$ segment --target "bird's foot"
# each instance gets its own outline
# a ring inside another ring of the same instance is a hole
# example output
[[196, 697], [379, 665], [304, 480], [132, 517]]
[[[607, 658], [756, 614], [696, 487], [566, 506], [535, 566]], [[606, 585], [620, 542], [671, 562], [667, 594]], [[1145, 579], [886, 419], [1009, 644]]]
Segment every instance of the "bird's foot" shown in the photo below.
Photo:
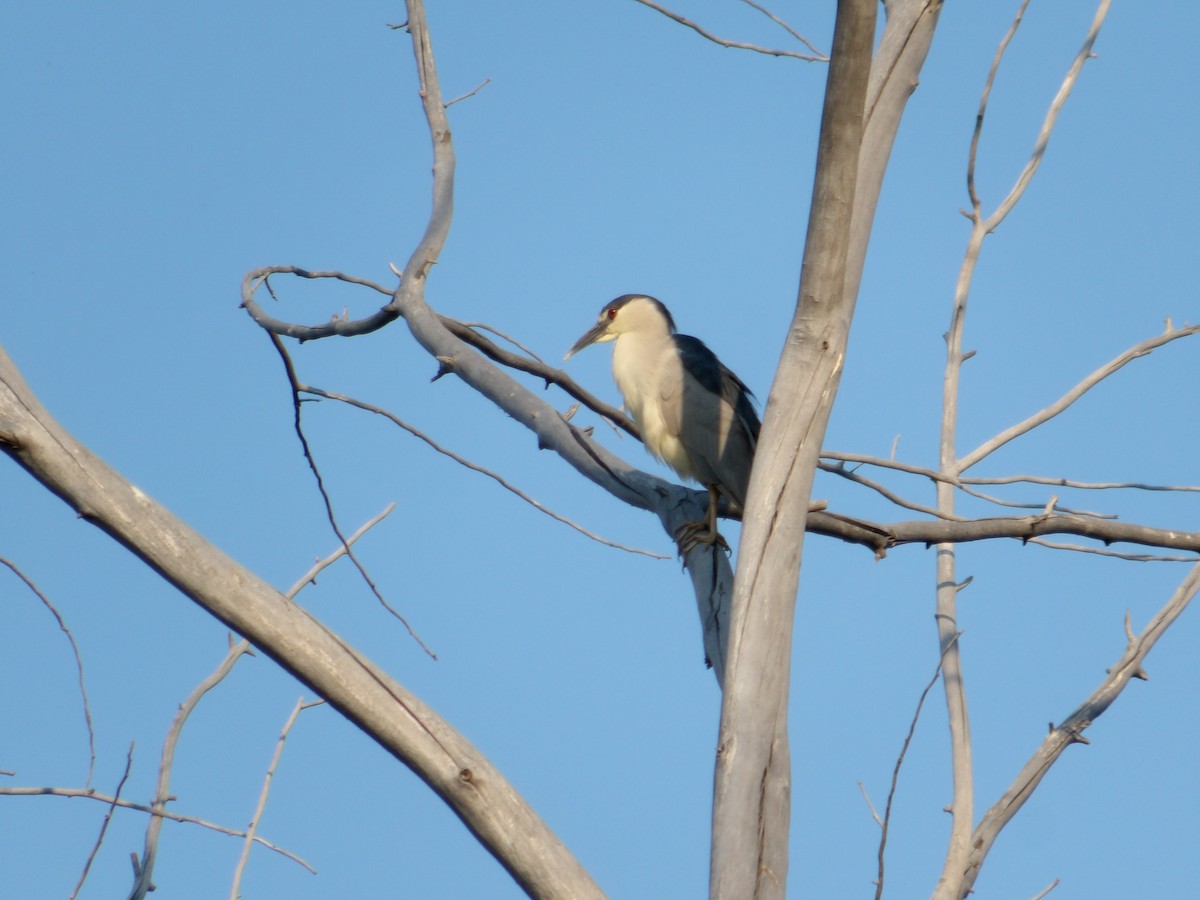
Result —
[[685, 523], [676, 530], [675, 537], [680, 557], [683, 558], [694, 549], [702, 545], [716, 545], [724, 549], [727, 554], [731, 554], [731, 549], [728, 543], [715, 527], [711, 527], [707, 520], [699, 520]]

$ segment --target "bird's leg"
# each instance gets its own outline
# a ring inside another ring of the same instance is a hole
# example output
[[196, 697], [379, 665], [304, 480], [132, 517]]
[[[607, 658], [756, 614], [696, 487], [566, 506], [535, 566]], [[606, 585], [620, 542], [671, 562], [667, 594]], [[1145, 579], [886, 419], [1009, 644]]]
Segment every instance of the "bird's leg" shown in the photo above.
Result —
[[717, 515], [720, 493], [716, 486], [708, 485], [708, 511], [705, 519], [683, 523], [676, 532], [676, 540], [681, 556], [685, 556], [694, 548], [703, 544], [711, 545], [716, 544], [730, 554], [731, 549], [728, 543], [719, 533], [717, 527]]

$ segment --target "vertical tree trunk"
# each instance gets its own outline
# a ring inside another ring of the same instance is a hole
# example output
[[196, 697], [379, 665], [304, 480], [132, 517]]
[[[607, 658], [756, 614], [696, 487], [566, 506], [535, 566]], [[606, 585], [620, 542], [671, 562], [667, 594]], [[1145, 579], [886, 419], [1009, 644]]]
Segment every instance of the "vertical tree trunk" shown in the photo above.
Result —
[[797, 308], [769, 399], [749, 496], [739, 552], [715, 778], [712, 859], [709, 894], [714, 898], [782, 898], [785, 894], [790, 816], [790, 769], [787, 720], [792, 630], [801, 552], [814, 471], [842, 369], [869, 234], [883, 174], [901, 116], [931, 42], [941, 2], [894, 2], [888, 6], [888, 28], [872, 67], [876, 17], [874, 0], [840, 0], [838, 8]]

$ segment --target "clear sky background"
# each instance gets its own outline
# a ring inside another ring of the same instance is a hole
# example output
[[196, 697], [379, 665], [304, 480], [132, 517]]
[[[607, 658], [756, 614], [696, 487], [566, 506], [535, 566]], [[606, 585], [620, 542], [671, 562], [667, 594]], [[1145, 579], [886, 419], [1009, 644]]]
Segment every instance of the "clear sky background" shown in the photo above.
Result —
[[[336, 269], [389, 284], [426, 224], [430, 158], [407, 35], [385, 26], [405, 19], [402, 3], [221, 3], [190, 6], [144, 2], [11, 4], [0, 40], [2, 342], [51, 413], [101, 457], [245, 565], [284, 589], [337, 544], [292, 431], [290, 398], [276, 352], [238, 306], [241, 275], [267, 263]], [[655, 294], [765, 399], [795, 298], [826, 67], [721, 48], [632, 1], [504, 4], [430, 0], [432, 37], [447, 98], [489, 85], [450, 110], [459, 161], [455, 225], [427, 293], [439, 312], [501, 328], [554, 361], [610, 298], [630, 290]], [[593, 543], [379, 419], [330, 404], [306, 406], [306, 426], [342, 523], [350, 531], [394, 500], [398, 509], [358, 545], [373, 578], [441, 658], [433, 663], [342, 563], [300, 595], [311, 610], [443, 714], [493, 759], [614, 898], [697, 898], [706, 892], [712, 761], [720, 696], [703, 658], [691, 589], [677, 565]], [[960, 446], [964, 450], [1047, 404], [1125, 347], [1199, 315], [1193, 275], [1198, 184], [1194, 7], [1115, 5], [1028, 196], [986, 246], [969, 308]], [[880, 805], [919, 694], [936, 667], [933, 552], [910, 546], [876, 563], [865, 550], [813, 536], [806, 544], [797, 621], [791, 717], [794, 816], [790, 897], [870, 897], [878, 834], [857, 783]], [[934, 465], [950, 300], [967, 236], [965, 162], [981, 85], [1017, 3], [948, 3], [887, 175], [828, 448]], [[996, 845], [976, 886], [980, 897], [1029, 898], [1058, 878], [1057, 898], [1184, 897], [1196, 891], [1200, 626], [1192, 610], [1150, 655], [1148, 671], [1064, 758]], [[979, 814], [996, 799], [1047, 731], [1093, 689], [1123, 649], [1125, 610], [1139, 630], [1187, 571], [1181, 563], [1142, 564], [1005, 543], [962, 548], [961, 642], [971, 707]], [[150, 801], [163, 737], [177, 706], [225, 653], [226, 630], [7, 461], [0, 465], [0, 552], [36, 581], [70, 625], [82, 653], [97, 736], [96, 790], [111, 793], [136, 742], [125, 798]], [[257, 848], [242, 885], [245, 898], [502, 898], [520, 896], [510, 879], [420, 781], [328, 708], [303, 713], [286, 747], [260, 833], [313, 863], [319, 876]], [[606, 539], [671, 554], [658, 522], [597, 490], [453, 377], [429, 383], [436, 367], [399, 323], [366, 338], [314, 342], [293, 350], [303, 380], [380, 405]], [[1136, 362], [1045, 428], [998, 453], [980, 472], [1196, 485], [1196, 337]], [[5, 784], [82, 787], [89, 760], [72, 656], [52, 617], [16, 579], [0, 570], [0, 766]], [[238, 828], [248, 822], [281, 725], [304, 689], [263, 656], [245, 660], [200, 706], [183, 733], [172, 785], [174, 810]], [[998, 81], [980, 155], [979, 190], [990, 209], [1010, 186], [1095, 11], [1091, 2], [1033, 2]], [[940, 685], [925, 707], [900, 781], [888, 855], [888, 897], [928, 896], [948, 839], [948, 744]], [[67, 896], [106, 812], [98, 802], [0, 797], [0, 895], [19, 899]], [[194, 826], [166, 824], [155, 874], [160, 897], [226, 897], [240, 842]], [[1064, 503], [1167, 528], [1200, 529], [1196, 495], [1058, 493]], [[353, 287], [280, 281], [278, 315], [306, 323], [377, 308], [379, 295]], [[124, 896], [147, 819], [118, 812], [82, 896]], [[786, 33], [744, 3], [688, 0], [677, 9], [727, 38], [794, 48]], [[887, 521], [911, 518], [862, 489], [822, 476], [815, 491], [839, 512]], [[833, 3], [804, 3], [774, 10], [828, 49]], [[616, 403], [605, 347], [571, 360], [572, 375]], [[641, 467], [662, 471], [643, 449], [600, 428], [601, 439]], [[886, 479], [916, 501], [933, 502], [927, 483]], [[1004, 496], [1044, 505], [1051, 491], [1026, 485]]]

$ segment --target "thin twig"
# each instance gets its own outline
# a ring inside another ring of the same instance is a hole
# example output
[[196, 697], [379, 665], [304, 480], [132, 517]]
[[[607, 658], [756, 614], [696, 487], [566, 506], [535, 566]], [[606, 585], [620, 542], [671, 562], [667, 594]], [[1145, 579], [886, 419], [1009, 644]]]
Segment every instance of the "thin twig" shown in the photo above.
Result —
[[1085, 62], [1093, 56], [1092, 48], [1109, 11], [1111, 0], [1101, 0], [1092, 23], [1081, 47], [1071, 65], [1047, 111], [1029, 159], [1009, 193], [991, 215], [981, 225], [988, 234], [995, 230], [1020, 200], [1040, 165], [1059, 115], [1076, 82]]
[[304, 455], [314, 476], [318, 490], [324, 503], [328, 520], [334, 533], [346, 548], [346, 554], [380, 604], [404, 626], [410, 635], [430, 658], [436, 660], [437, 656], [421, 638], [402, 614], [388, 603], [371, 577], [352, 550], [336, 519], [331, 499], [325, 487], [323, 479], [303, 430], [301, 415], [300, 384], [291, 359], [279, 336], [273, 332], [268, 332], [268, 336], [283, 361], [292, 396], [294, 415], [293, 424]]
[[599, 536], [544, 506], [498, 474], [474, 463], [443, 447], [427, 435], [385, 409], [350, 397], [301, 383], [298, 388], [301, 392], [336, 401], [382, 416], [425, 443], [433, 449], [469, 469], [491, 478], [503, 487], [548, 516], [568, 526], [589, 538], [607, 546], [657, 559], [668, 559], [672, 557], [645, 550], [622, 545]]
[[65, 635], [70, 645], [75, 661], [89, 748], [89, 764], [85, 784], [90, 786], [94, 775], [96, 757], [95, 736], [88, 695], [86, 689], [82, 657], [73, 635], [56, 607], [31, 579], [27, 576], [12, 562], [0, 556], [0, 563], [10, 569], [34, 594], [55, 618], [60, 629]]
[[945, 518], [952, 521], [961, 521], [962, 517], [944, 514], [935, 508], [909, 501], [887, 488], [848, 469], [840, 462], [835, 464], [819, 461], [818, 466], [821, 470], [834, 474], [853, 482], [870, 488], [897, 506], [939, 518]]
[[385, 509], [362, 525], [358, 530], [348, 537], [346, 543], [341, 545], [325, 558], [319, 560], [298, 580], [284, 594], [289, 600], [294, 598], [304, 587], [311, 583], [315, 584], [316, 576], [346, 554], [346, 545], [352, 545], [369, 530], [393, 512], [396, 506], [395, 502], [390, 502]]
[[511, 336], [485, 323], [469, 321], [459, 323], [466, 328], [486, 330], [519, 348], [521, 350], [534, 360], [545, 365], [545, 360], [529, 348]]
[[815, 54], [824, 60], [828, 59], [828, 55], [823, 53], [818, 48], [789, 24], [777, 15], [752, 0], [742, 0], [756, 10], [762, 13], [784, 29], [791, 35], [806, 46]]
[[1200, 588], [1200, 563], [1191, 571], [1164, 605], [1136, 638], [1128, 639], [1126, 648], [1100, 684], [1060, 725], [1053, 727], [1001, 797], [984, 815], [972, 836], [970, 853], [966, 861], [964, 894], [969, 891], [983, 862], [999, 834], [1029, 798], [1069, 745], [1088, 742], [1082, 733], [1113, 704], [1133, 678], [1145, 678], [1142, 663], [1157, 641], [1182, 614]]
[[1014, 19], [1005, 35], [1002, 39], [993, 58], [983, 89], [970, 145], [967, 170], [967, 186], [972, 209], [972, 217], [977, 223], [980, 219], [980, 202], [975, 187], [975, 175], [977, 155], [988, 103], [999, 67], [1009, 44], [1014, 37], [1023, 19], [1029, 0], [1023, 0]]
[[1007, 443], [1023, 435], [1060, 414], [1095, 386], [1133, 361], [1146, 356], [1161, 346], [1200, 332], [1200, 325], [1172, 329], [1134, 345], [1091, 373], [1052, 404], [1004, 430], [959, 459], [955, 470], [960, 473], [970, 468]]
[[[1045, 508], [1045, 503], [1009, 501], [975, 489], [961, 482], [958, 486], [965, 494], [1004, 508], [1032, 510]], [[1055, 510], [1060, 513], [1107, 520], [1113, 520], [1119, 517], [1114, 514], [1102, 513], [1094, 511], [1077, 509], [1056, 504]]]
[[659, 5], [651, 0], [634, 0], [691, 29], [703, 37], [723, 47], [747, 50], [777, 57], [789, 57], [811, 62], [828, 62], [829, 58], [824, 55], [803, 54], [795, 51], [767, 48], [756, 45], [720, 38], [679, 14]]
[[1139, 482], [1082, 482], [1059, 477], [1050, 477], [1026, 475], [1016, 475], [990, 478], [980, 477], [963, 477], [959, 480], [964, 484], [985, 485], [1004, 485], [1018, 483], [1026, 483], [1070, 488], [1082, 490], [1136, 490], [1152, 492], [1200, 492], [1200, 486], [1188, 485], [1156, 485]]
[[82, 872], [74, 888], [68, 897], [72, 900], [77, 897], [85, 882], [95, 858], [102, 844], [108, 827], [119, 801], [121, 792], [130, 774], [135, 744], [131, 743], [127, 755], [125, 768], [104, 818], [100, 831], [86, 861]]
[[858, 779], [857, 784], [864, 799], [868, 807], [872, 817], [876, 824], [882, 827], [883, 822], [868, 794], [866, 787], [862, 781]]
[[[101, 794], [90, 788], [26, 787], [0, 787], [0, 796], [51, 796], [88, 799], [148, 814], [152, 816], [186, 824], [192, 824], [236, 838], [243, 838], [246, 833], [199, 818], [173, 812], [166, 809], [156, 809], [151, 806]], [[255, 842], [268, 849], [292, 860], [316, 875], [316, 870], [312, 865], [300, 857], [259, 836], [255, 836]]]
[[272, 781], [280, 760], [285, 742], [301, 710], [324, 704], [323, 699], [305, 703], [302, 696], [297, 702], [279, 735], [271, 761], [265, 775], [258, 802], [246, 831], [240, 856], [235, 871], [230, 894], [230, 900], [238, 900], [241, 880], [256, 836], [258, 826], [268, 798]]
[[1150, 554], [1139, 554], [1109, 550], [1110, 549], [1054, 542], [1041, 538], [1032, 538], [1028, 542], [1052, 549], [1088, 553], [1130, 561], [1143, 562], [1181, 562], [1194, 564], [1200, 562], [1200, 558], [1194, 555], [1186, 556], [1170, 556]]
[[175, 753], [185, 722], [204, 696], [223, 680], [239, 659], [250, 651], [249, 641], [242, 640], [230, 647], [222, 661], [212, 673], [198, 684], [180, 706], [165, 736], [155, 794], [151, 809], [155, 814], [148, 822], [142, 857], [137, 869], [138, 875], [130, 895], [131, 900], [143, 900], [147, 893], [154, 889], [152, 878], [156, 860], [158, 840], [163, 820], [160, 814], [172, 798], [170, 794], [170, 781]]
[[455, 104], [474, 96], [485, 87], [493, 80], [489, 76], [473, 89], [443, 104], [447, 109]]
[[957, 631], [950, 643], [942, 648], [934, 674], [921, 693], [900, 752], [894, 767], [881, 826], [881, 833], [877, 856], [878, 868], [875, 898], [879, 900], [882, 896], [884, 883], [884, 861], [891, 814], [901, 768], [914, 734], [924, 702], [940, 676], [946, 655], [957, 643], [962, 633]]

